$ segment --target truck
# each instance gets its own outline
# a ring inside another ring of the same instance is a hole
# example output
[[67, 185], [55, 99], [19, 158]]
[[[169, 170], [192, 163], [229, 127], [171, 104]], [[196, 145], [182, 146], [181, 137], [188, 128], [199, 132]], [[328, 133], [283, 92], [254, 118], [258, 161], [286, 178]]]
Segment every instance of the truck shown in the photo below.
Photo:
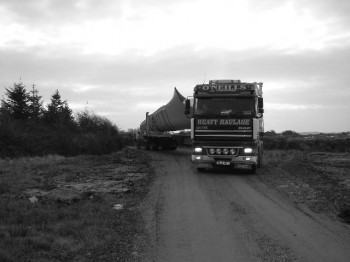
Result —
[[239, 80], [210, 80], [208, 84], [199, 84], [194, 87], [193, 97], [185, 99], [185, 113], [191, 120], [191, 131], [192, 149], [191, 158], [198, 171], [203, 171], [208, 168], [217, 167], [227, 167], [239, 169], [245, 169], [252, 173], [256, 173], [256, 169], [262, 166], [263, 162], [263, 139], [264, 126], [263, 115], [264, 111], [263, 104], [263, 94], [262, 89], [263, 83], [251, 82], [242, 82]]
[[141, 123], [140, 128], [140, 146], [144, 147], [147, 150], [151, 149], [152, 150], [162, 149], [175, 150], [177, 147], [177, 141], [175, 137], [173, 132], [179, 130], [190, 129], [191, 124], [189, 118], [184, 114], [185, 102], [186, 98], [179, 93], [175, 86], [172, 99], [165, 105], [162, 106], [153, 113], [146, 112], [146, 119]]

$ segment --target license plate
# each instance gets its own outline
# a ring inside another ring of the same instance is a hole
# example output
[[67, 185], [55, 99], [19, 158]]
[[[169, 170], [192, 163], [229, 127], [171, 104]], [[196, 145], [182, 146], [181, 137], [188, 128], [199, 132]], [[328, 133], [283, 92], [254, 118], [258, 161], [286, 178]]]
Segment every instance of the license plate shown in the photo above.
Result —
[[235, 166], [236, 168], [247, 169], [251, 169], [251, 165], [245, 164], [236, 164]]
[[230, 163], [229, 161], [216, 161], [216, 164], [219, 165], [223, 165], [227, 166], [231, 164]]

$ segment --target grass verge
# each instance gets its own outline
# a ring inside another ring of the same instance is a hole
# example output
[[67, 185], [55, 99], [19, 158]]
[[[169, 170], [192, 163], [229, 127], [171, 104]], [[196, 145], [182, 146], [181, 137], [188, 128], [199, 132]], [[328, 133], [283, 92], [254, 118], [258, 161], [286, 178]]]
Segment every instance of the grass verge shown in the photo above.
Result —
[[[68, 158], [57, 156], [11, 160], [0, 160], [1, 169], [0, 174], [0, 261], [128, 261], [135, 250], [135, 236], [141, 234], [142, 228], [138, 206], [147, 192], [153, 172], [149, 165], [149, 159], [142, 151], [128, 150], [109, 155], [99, 156], [80, 156]], [[117, 210], [112, 207], [117, 204], [121, 204], [122, 209]]]

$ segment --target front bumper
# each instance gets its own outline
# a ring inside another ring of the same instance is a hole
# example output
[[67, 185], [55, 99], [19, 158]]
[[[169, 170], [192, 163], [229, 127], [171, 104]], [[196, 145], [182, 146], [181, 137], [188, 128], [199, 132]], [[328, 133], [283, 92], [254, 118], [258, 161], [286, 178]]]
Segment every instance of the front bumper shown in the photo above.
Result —
[[238, 168], [243, 169], [250, 169], [254, 165], [256, 166], [258, 162], [258, 157], [256, 156], [232, 156], [218, 157], [216, 156], [214, 157], [206, 155], [192, 155], [192, 161], [197, 167], [198, 168], [208, 168], [221, 166], [226, 167]]

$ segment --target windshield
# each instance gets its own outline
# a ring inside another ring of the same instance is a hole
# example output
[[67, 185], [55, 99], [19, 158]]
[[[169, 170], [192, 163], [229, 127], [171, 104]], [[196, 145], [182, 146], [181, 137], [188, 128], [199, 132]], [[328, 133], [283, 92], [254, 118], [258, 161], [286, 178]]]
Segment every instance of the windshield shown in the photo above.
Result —
[[216, 116], [221, 115], [237, 115], [235, 116], [244, 115], [255, 115], [255, 98], [241, 98], [232, 97], [228, 98], [196, 98], [195, 102], [194, 115], [214, 115]]

